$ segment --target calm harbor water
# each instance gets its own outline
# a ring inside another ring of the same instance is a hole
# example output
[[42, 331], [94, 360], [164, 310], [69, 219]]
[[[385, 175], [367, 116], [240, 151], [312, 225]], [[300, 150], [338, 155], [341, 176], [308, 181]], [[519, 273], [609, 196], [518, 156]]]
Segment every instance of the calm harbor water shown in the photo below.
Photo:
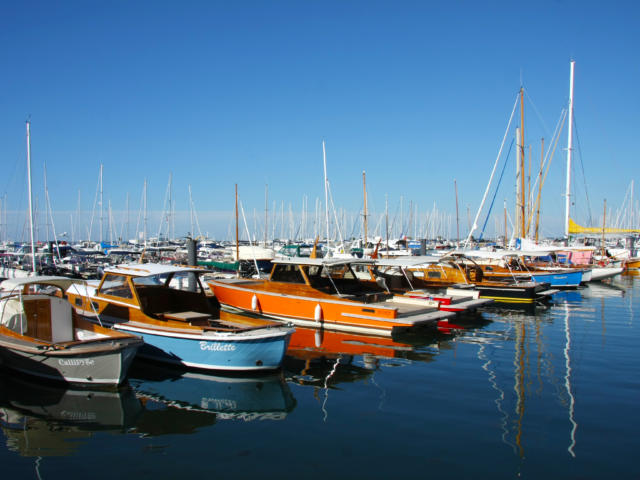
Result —
[[135, 363], [128, 385], [118, 391], [64, 389], [10, 374], [0, 375], [0, 419], [4, 437], [0, 452], [3, 478], [204, 478], [391, 478], [415, 476], [435, 478], [639, 478], [640, 416], [636, 411], [640, 400], [640, 277], [623, 276], [611, 281], [557, 294], [548, 308], [529, 312], [490, 311], [464, 322], [459, 329], [393, 339], [379, 339], [300, 330], [296, 333], [281, 374], [257, 377], [213, 376], [164, 370], [145, 363]]

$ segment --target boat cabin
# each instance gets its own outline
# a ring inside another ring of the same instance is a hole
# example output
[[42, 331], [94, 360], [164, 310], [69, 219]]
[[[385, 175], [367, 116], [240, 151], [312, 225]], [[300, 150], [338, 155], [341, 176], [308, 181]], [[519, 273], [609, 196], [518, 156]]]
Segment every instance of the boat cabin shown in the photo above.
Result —
[[390, 296], [389, 292], [381, 286], [361, 281], [354, 269], [366, 265], [366, 261], [354, 259], [341, 259], [307, 258], [275, 259], [270, 278], [270, 282], [279, 282], [306, 285], [318, 291], [328, 294], [368, 302], [383, 301], [386, 296]]
[[[170, 265], [146, 264], [133, 264], [118, 266], [107, 269], [95, 293], [94, 299], [101, 297], [114, 303], [127, 304], [140, 309], [142, 313], [152, 318], [164, 320], [190, 321], [219, 316], [219, 305], [215, 297], [208, 297], [200, 280], [200, 275], [209, 271], [193, 267], [178, 267]], [[77, 296], [76, 306], [83, 300]]]

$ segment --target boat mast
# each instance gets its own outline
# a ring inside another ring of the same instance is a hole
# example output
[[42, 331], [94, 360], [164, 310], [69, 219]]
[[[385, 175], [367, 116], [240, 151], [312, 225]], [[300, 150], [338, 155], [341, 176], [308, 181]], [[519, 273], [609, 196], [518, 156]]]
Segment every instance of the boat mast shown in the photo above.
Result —
[[539, 237], [539, 225], [541, 202], [542, 177], [544, 157], [544, 137], [541, 140], [541, 152], [540, 169], [538, 179], [538, 193], [536, 205], [537, 205], [536, 213], [535, 234], [535, 242], [538, 243]]
[[519, 211], [520, 221], [519, 225], [520, 231], [520, 237], [524, 239], [525, 233], [525, 164], [524, 141], [524, 103], [523, 105], [524, 91], [521, 86], [520, 93], [520, 109], [521, 117], [519, 145], [520, 159], [519, 167], [520, 173], [520, 186]]
[[236, 247], [236, 259], [238, 263], [238, 274], [239, 272], [240, 259], [239, 256], [239, 230], [238, 221], [239, 223], [238, 214], [238, 188], [236, 183], [235, 186], [235, 225]]
[[104, 240], [103, 235], [103, 221], [104, 223], [103, 212], [103, 164], [100, 164], [99, 184], [100, 206], [100, 228], [99, 243]]
[[569, 111], [567, 153], [567, 160], [566, 183], [565, 193], [566, 197], [565, 206], [565, 236], [568, 242], [569, 238], [569, 228], [570, 206], [570, 196], [571, 174], [572, 146], [573, 113], [574, 76], [574, 71], [575, 61], [570, 61], [570, 83], [569, 106]]
[[265, 184], [265, 215], [264, 236], [264, 244], [265, 248], [267, 245], [268, 233], [268, 184]]
[[146, 177], [144, 181], [143, 196], [143, 237], [144, 247], [148, 246], [147, 245], [147, 220], [148, 222], [147, 213], [147, 181]]
[[603, 220], [602, 237], [602, 256], [606, 256], [605, 231], [606, 233], [606, 199], [605, 197], [604, 202]]
[[28, 189], [29, 199], [29, 209], [30, 231], [32, 262], [32, 269], [34, 276], [36, 273], [36, 261], [35, 252], [34, 231], [33, 210], [32, 189], [31, 166], [30, 137], [30, 121], [27, 119], [26, 126], [27, 154]]
[[456, 244], [456, 248], [459, 248], [460, 233], [459, 226], [459, 217], [458, 200], [458, 196], [457, 183], [455, 178], [454, 181], [454, 185], [456, 200], [456, 221], [457, 231]]
[[367, 218], [368, 214], [367, 207], [367, 202], [366, 179], [366, 173], [363, 169], [363, 183], [364, 205], [364, 213], [363, 217], [364, 219], [363, 223], [364, 233], [363, 256], [364, 254], [364, 250], [367, 246], [367, 230], [368, 226], [367, 222], [368, 222]]
[[326, 151], [324, 139], [322, 143], [323, 153], [324, 179], [325, 195], [325, 209], [326, 231], [327, 253], [329, 253], [329, 217], [328, 194], [328, 183], [326, 161]]
[[507, 213], [507, 203], [505, 198], [504, 203], [504, 248], [506, 249], [508, 245], [508, 234]]

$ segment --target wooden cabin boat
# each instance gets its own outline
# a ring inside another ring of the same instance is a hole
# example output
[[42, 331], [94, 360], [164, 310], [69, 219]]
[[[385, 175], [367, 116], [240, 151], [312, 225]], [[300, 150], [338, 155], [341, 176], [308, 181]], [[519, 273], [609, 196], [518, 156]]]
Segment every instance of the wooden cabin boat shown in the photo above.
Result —
[[500, 304], [526, 304], [530, 305], [547, 300], [558, 290], [548, 288], [550, 284], [511, 278], [505, 278], [500, 280], [486, 279], [480, 266], [462, 256], [454, 256], [449, 255], [442, 257], [415, 257], [415, 263], [406, 269], [414, 288], [433, 288], [445, 290], [446, 295], [475, 297], [477, 294], [480, 299], [491, 299]]
[[435, 326], [439, 320], [452, 317], [455, 313], [439, 311], [437, 307], [423, 302], [399, 299], [380, 286], [360, 281], [352, 267], [356, 263], [363, 263], [358, 258], [344, 259], [294, 257], [287, 259], [275, 259], [269, 279], [230, 279], [212, 280], [207, 283], [222, 305], [241, 311], [257, 313], [272, 318], [302, 326], [377, 335], [391, 335], [396, 332], [422, 326]]
[[0, 357], [4, 365], [12, 369], [35, 376], [77, 384], [97, 384], [116, 385], [123, 382], [137, 350], [142, 344], [142, 339], [129, 333], [113, 331], [83, 319], [77, 315], [63, 293], [73, 281], [63, 277], [36, 277], [6, 280], [1, 284], [5, 294], [0, 300]]
[[584, 272], [589, 269], [551, 266], [547, 267], [540, 267], [533, 264], [531, 259], [536, 259], [548, 255], [547, 251], [500, 251], [494, 252], [474, 250], [459, 252], [452, 252], [450, 256], [459, 258], [460, 262], [466, 264], [473, 263], [472, 268], [481, 268], [483, 278], [496, 281], [531, 281], [548, 284], [551, 288], [577, 288], [583, 280]]
[[373, 260], [373, 264], [368, 263], [361, 266], [366, 267], [361, 278], [365, 281], [374, 282], [380, 285], [395, 296], [402, 300], [414, 299], [427, 305], [432, 305], [442, 311], [455, 312], [459, 314], [466, 312], [474, 312], [479, 308], [493, 303], [494, 299], [480, 298], [480, 291], [476, 289], [470, 289], [460, 294], [448, 294], [440, 292], [435, 288], [414, 288], [414, 275], [409, 269], [418, 265], [422, 265], [425, 261], [423, 257], [407, 257], [405, 258], [386, 258]]
[[110, 326], [117, 330], [141, 335], [145, 342], [138, 355], [143, 357], [166, 363], [199, 369], [248, 371], [276, 369], [280, 367], [292, 332], [291, 328], [274, 322], [221, 312], [217, 300], [207, 296], [199, 277], [209, 271], [200, 268], [148, 263], [144, 264], [137, 263], [106, 268], [102, 280], [91, 285], [74, 285], [66, 292], [78, 312], [86, 318]]

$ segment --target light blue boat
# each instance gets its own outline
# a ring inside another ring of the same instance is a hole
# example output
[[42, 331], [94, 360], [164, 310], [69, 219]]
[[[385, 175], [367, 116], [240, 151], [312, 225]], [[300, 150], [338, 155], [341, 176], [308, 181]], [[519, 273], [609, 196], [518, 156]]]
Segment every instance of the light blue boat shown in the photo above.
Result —
[[190, 368], [237, 371], [250, 370], [276, 369], [280, 366], [287, 349], [289, 336], [284, 336], [281, 328], [270, 329], [262, 328], [239, 332], [225, 333], [206, 331], [195, 334], [176, 332], [168, 332], [166, 328], [135, 322], [113, 324], [113, 329], [141, 336], [145, 342], [138, 352], [139, 357]]
[[566, 270], [556, 271], [551, 271], [542, 273], [538, 272], [530, 274], [532, 279], [534, 282], [549, 283], [551, 287], [562, 288], [577, 288], [581, 283], [583, 279], [583, 270]]
[[200, 268], [147, 263], [123, 265], [107, 268], [101, 281], [82, 285], [74, 285], [67, 290], [67, 294], [76, 311], [85, 317], [123, 332], [133, 333], [143, 338], [145, 343], [138, 352], [139, 356], [161, 362], [185, 367], [209, 370], [240, 371], [273, 370], [281, 366], [293, 329], [280, 323], [222, 311], [215, 297], [206, 295], [199, 276], [209, 271]]

